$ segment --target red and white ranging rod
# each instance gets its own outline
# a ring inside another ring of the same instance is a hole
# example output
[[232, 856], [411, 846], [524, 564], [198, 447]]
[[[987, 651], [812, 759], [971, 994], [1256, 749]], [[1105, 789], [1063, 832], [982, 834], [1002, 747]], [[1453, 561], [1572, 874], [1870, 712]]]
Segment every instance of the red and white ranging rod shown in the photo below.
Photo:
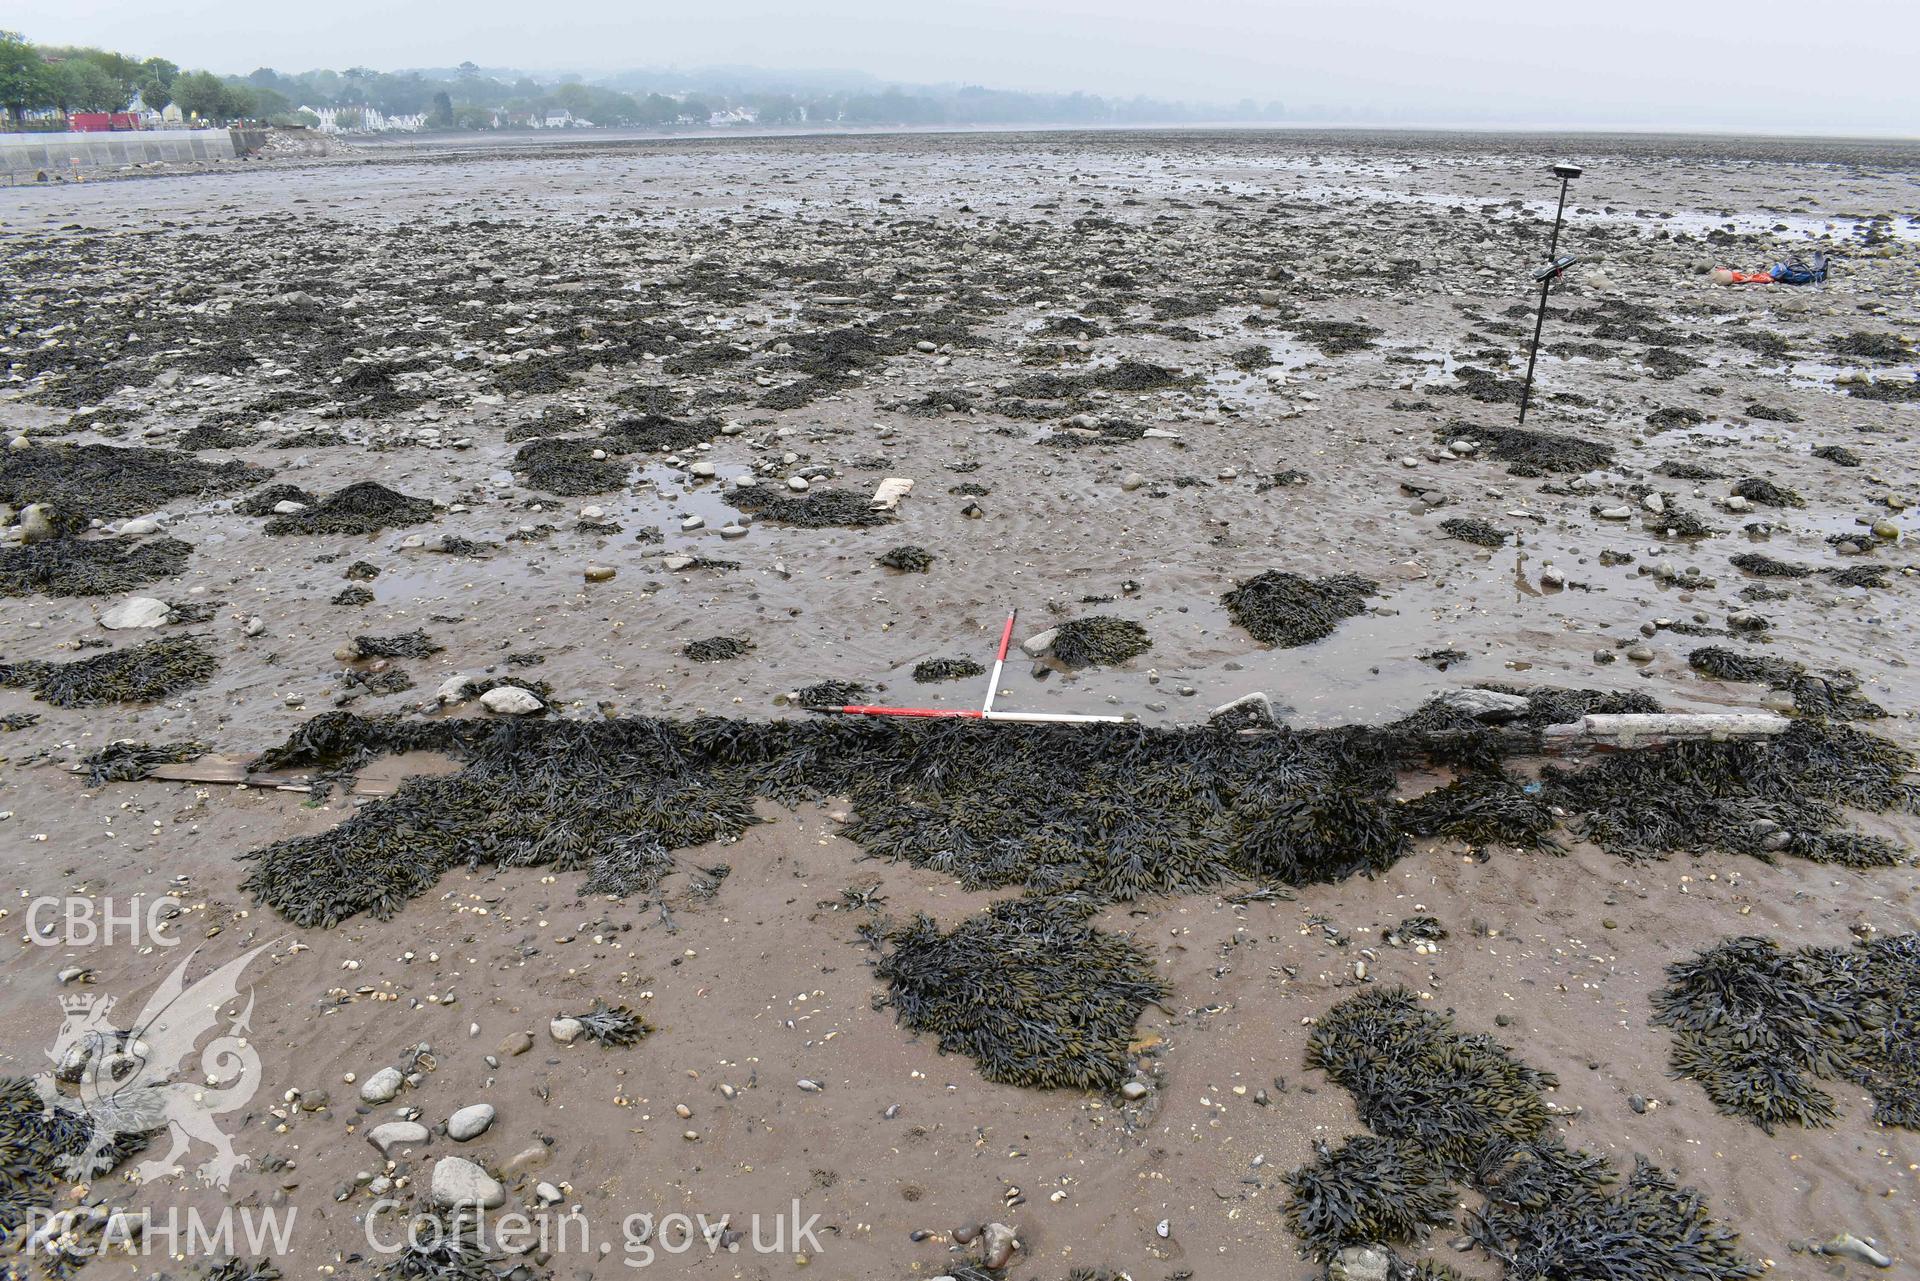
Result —
[[1018, 610], [1009, 612], [998, 646], [984, 703], [979, 710], [961, 709], [891, 707], [871, 705], [846, 705], [813, 709], [828, 713], [930, 719], [971, 719], [1023, 723], [1062, 723], [1067, 724], [1100, 723], [1118, 724], [1129, 722], [1126, 716], [1039, 712], [1014, 712], [994, 711], [993, 705], [1009, 648]]

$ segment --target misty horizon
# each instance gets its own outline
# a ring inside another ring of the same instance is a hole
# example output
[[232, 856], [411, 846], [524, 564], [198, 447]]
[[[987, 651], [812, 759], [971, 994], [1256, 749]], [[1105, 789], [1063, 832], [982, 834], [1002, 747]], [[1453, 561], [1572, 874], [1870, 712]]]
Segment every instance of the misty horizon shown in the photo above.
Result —
[[972, 0], [909, 17], [869, 0], [836, 0], [799, 9], [762, 0], [744, 0], [721, 11], [633, 13], [590, 0], [551, 25], [532, 27], [521, 7], [485, 0], [468, 6], [455, 36], [435, 14], [346, 0], [312, 13], [278, 10], [271, 29], [235, 25], [230, 11], [207, 0], [189, 0], [163, 14], [119, 0], [79, 0], [9, 24], [40, 44], [96, 45], [240, 77], [262, 67], [295, 74], [312, 69], [449, 70], [466, 61], [497, 72], [597, 82], [638, 75], [902, 89], [978, 86], [998, 92], [1151, 99], [1231, 110], [1245, 103], [1284, 104], [1286, 118], [1317, 122], [1920, 134], [1920, 90], [1907, 62], [1920, 30], [1914, 7], [1873, 2], [1853, 12], [1846, 30], [1755, 21], [1751, 10], [1717, 3], [1681, 8], [1635, 0], [1582, 14], [1483, 0], [1441, 10], [1400, 0], [1364, 0], [1334, 10], [1215, 0], [1184, 6], [1173, 23], [1152, 6], [1053, 0], [1042, 8]]

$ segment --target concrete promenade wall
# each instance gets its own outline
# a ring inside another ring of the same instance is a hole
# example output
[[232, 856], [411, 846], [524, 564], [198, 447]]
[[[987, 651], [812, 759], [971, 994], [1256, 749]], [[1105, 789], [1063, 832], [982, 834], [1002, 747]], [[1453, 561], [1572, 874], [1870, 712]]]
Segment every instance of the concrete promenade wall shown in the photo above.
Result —
[[235, 158], [234, 140], [227, 129], [165, 130], [100, 133], [0, 133], [0, 185], [35, 182], [37, 175], [93, 176], [145, 163], [189, 163]]

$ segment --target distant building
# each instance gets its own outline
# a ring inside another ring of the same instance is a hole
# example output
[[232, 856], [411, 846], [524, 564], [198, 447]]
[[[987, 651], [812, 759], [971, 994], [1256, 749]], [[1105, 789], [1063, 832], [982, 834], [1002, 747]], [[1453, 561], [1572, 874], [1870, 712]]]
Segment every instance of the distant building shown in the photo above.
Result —
[[574, 116], [570, 111], [562, 110], [557, 112], [551, 112], [533, 117], [532, 126], [536, 128], [593, 128], [593, 122], [584, 118]]
[[140, 127], [149, 129], [161, 127], [165, 119], [163, 112], [151, 108], [146, 105], [142, 96], [137, 90], [127, 110], [140, 120]]
[[757, 115], [751, 109], [737, 108], [713, 112], [707, 122], [711, 127], [722, 127], [757, 123]]
[[424, 127], [426, 118], [423, 114], [397, 115], [389, 116], [372, 107], [303, 107], [298, 110], [314, 117], [318, 122], [315, 127], [321, 132], [329, 134], [416, 131]]

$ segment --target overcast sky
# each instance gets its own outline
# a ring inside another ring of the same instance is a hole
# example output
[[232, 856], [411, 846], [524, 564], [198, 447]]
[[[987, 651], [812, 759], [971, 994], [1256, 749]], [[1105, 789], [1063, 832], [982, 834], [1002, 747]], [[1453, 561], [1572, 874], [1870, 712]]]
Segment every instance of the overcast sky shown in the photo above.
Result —
[[1070, 90], [1228, 102], [1246, 97], [1304, 108], [1401, 113], [1426, 119], [1862, 131], [1920, 135], [1920, 4], [1912, 0], [1858, 0], [1827, 6], [1720, 0], [1536, 0], [1173, 0], [940, 0], [932, 5], [890, 0], [455, 0], [321, 0], [306, 4], [236, 4], [229, 0], [5, 0], [0, 23], [40, 42], [94, 44], [223, 72], [365, 65], [385, 70], [473, 62], [534, 72], [744, 64], [774, 69], [852, 69], [907, 83], [965, 82], [1012, 89]]

